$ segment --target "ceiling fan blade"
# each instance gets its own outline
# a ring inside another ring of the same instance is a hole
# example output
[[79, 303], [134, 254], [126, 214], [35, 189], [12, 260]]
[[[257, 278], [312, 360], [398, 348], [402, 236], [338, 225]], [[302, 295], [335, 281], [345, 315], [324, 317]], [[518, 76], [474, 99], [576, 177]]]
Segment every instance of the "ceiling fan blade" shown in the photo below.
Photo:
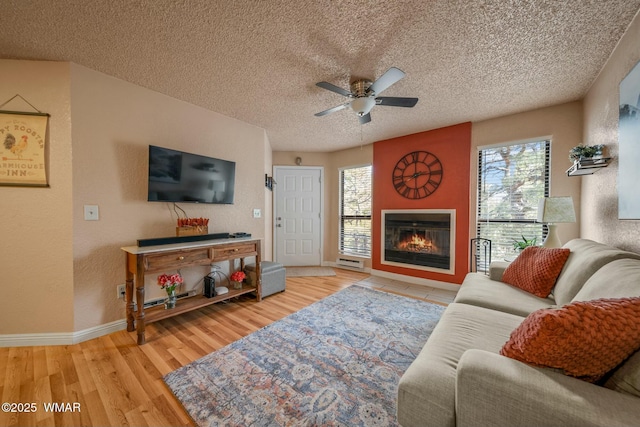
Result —
[[334, 92], [346, 97], [353, 97], [352, 93], [332, 84], [324, 81], [316, 83], [316, 86], [320, 87], [327, 90]]
[[402, 79], [405, 75], [404, 71], [394, 67], [392, 67], [387, 71], [372, 84], [369, 88], [367, 92], [370, 93], [372, 92], [376, 94], [380, 93], [395, 83]]
[[371, 117], [370, 113], [367, 113], [366, 115], [359, 117], [359, 120], [360, 124], [365, 124], [370, 122], [371, 121]]
[[410, 108], [415, 106], [418, 101], [418, 98], [398, 97], [375, 97], [376, 105], [389, 106], [402, 107], [406, 107]]
[[348, 102], [329, 109], [316, 113], [315, 112], [315, 116], [319, 116], [318, 117], [330, 114], [331, 113], [347, 108], [350, 104], [350, 102]]

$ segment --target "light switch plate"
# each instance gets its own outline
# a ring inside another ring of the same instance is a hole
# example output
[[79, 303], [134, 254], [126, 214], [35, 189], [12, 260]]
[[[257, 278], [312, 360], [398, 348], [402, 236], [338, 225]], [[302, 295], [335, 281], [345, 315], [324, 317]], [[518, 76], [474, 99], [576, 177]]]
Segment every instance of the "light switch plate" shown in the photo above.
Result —
[[97, 205], [84, 205], [84, 219], [88, 221], [95, 221], [99, 220], [99, 210]]

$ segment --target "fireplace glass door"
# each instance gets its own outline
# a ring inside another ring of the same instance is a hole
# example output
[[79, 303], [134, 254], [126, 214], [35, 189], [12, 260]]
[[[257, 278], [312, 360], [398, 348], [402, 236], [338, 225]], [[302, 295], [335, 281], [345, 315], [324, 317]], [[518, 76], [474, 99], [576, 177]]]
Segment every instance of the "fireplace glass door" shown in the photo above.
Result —
[[382, 217], [384, 234], [383, 264], [398, 265], [403, 267], [444, 272], [453, 272], [453, 253], [454, 241], [453, 232], [455, 211], [429, 210], [399, 211], [385, 210]]

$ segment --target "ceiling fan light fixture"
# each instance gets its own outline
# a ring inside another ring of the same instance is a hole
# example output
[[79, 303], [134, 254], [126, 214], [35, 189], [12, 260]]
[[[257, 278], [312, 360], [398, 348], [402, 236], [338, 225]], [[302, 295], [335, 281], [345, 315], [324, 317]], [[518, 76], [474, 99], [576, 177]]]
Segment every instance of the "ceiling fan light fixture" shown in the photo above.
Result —
[[358, 97], [351, 102], [351, 107], [356, 114], [360, 117], [362, 117], [369, 113], [376, 104], [375, 99], [371, 97]]
[[350, 99], [350, 101], [329, 109], [314, 114], [319, 117], [327, 115], [343, 109], [350, 108], [354, 111], [359, 118], [360, 124], [365, 124], [371, 122], [371, 117], [370, 112], [375, 105], [380, 105], [392, 107], [412, 107], [416, 105], [418, 98], [386, 97], [379, 97], [378, 95], [392, 85], [404, 78], [405, 74], [403, 71], [395, 67], [391, 67], [381, 76], [377, 80], [373, 82], [367, 79], [358, 79], [351, 82], [350, 92], [326, 81], [317, 82], [316, 86], [338, 94], [342, 96]]

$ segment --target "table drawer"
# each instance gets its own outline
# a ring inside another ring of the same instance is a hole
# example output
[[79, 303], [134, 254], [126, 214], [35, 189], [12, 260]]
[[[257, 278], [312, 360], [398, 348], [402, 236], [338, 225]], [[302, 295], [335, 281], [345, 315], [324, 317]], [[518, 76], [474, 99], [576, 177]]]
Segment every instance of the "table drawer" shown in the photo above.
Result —
[[212, 258], [215, 260], [222, 260], [229, 259], [233, 257], [237, 257], [242, 255], [249, 256], [257, 254], [257, 247], [255, 243], [240, 244], [242, 245], [234, 244], [231, 246], [221, 246], [212, 248]]
[[202, 265], [210, 262], [209, 251], [206, 247], [202, 249], [194, 250], [193, 249], [182, 251], [180, 250], [149, 255], [145, 257], [145, 271], [154, 271], [175, 269], [197, 265]]

